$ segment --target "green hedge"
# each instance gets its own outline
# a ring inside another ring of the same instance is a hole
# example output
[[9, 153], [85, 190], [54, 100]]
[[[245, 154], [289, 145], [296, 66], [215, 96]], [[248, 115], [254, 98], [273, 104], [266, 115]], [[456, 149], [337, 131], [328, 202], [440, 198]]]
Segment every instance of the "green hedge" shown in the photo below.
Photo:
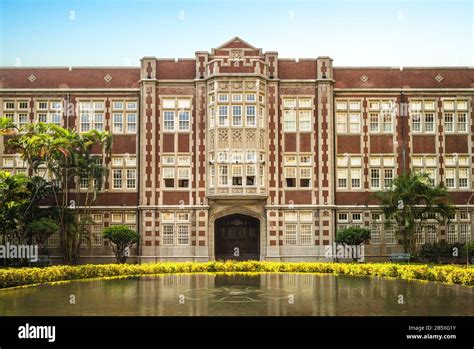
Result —
[[41, 268], [10, 268], [0, 269], [0, 288], [37, 284], [61, 281], [107, 277], [176, 273], [231, 272], [277, 272], [327, 273], [356, 276], [368, 276], [389, 277], [410, 280], [418, 280], [433, 281], [470, 286], [474, 286], [474, 268], [470, 267], [449, 265], [448, 266], [409, 265], [403, 264], [381, 263], [354, 264], [342, 263], [309, 262], [291, 263], [246, 261], [242, 262], [228, 261], [226, 262], [217, 262], [195, 263], [191, 262], [175, 263], [125, 264], [108, 264], [68, 266], [64, 265]]

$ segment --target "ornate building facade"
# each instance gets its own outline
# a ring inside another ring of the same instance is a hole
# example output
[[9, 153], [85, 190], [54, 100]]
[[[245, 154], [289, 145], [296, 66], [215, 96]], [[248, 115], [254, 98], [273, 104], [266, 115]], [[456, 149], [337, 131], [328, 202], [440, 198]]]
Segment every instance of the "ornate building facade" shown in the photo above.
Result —
[[[170, 260], [256, 259], [267, 260], [325, 260], [326, 246], [332, 245], [337, 230], [350, 226], [368, 227], [372, 232], [372, 239], [365, 251], [367, 258], [382, 259], [402, 249], [393, 231], [385, 227], [384, 218], [371, 194], [388, 186], [393, 178], [407, 170], [428, 172], [434, 183], [444, 182], [459, 210], [448, 226], [440, 226], [435, 219], [417, 234], [418, 244], [441, 240], [462, 242], [472, 238], [473, 135], [474, 68], [416, 68], [334, 67], [330, 57], [297, 60], [279, 58], [277, 52], [263, 52], [237, 37], [209, 52], [198, 51], [193, 59], [160, 59], [144, 56], [138, 68], [0, 68], [0, 114], [11, 118], [20, 125], [30, 122], [43, 121], [83, 131], [94, 129], [109, 131], [113, 136], [112, 156], [107, 160], [109, 174], [94, 208], [91, 225], [92, 245], [83, 247], [83, 261], [109, 261], [113, 259], [111, 250], [100, 234], [104, 227], [123, 223], [138, 231], [141, 237], [134, 259], [138, 262]], [[3, 151], [0, 155], [1, 168], [14, 173], [31, 171], [17, 155]], [[88, 185], [79, 179], [71, 190], [72, 199]], [[52, 236], [47, 243], [52, 252], [57, 251], [59, 236]]]

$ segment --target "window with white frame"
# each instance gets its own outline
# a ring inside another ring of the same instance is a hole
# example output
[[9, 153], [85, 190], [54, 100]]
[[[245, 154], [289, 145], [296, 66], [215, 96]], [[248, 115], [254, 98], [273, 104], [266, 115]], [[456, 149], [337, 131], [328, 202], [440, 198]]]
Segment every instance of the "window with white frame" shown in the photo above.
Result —
[[169, 132], [190, 132], [191, 114], [191, 99], [187, 98], [170, 97], [162, 98], [162, 106], [163, 126], [163, 130]]
[[370, 244], [377, 244], [381, 243], [382, 239], [382, 233], [383, 227], [382, 214], [380, 213], [371, 213], [371, 218], [370, 229], [371, 233]]
[[166, 246], [167, 245], [174, 245], [175, 242], [174, 237], [174, 224], [171, 224], [166, 223], [162, 224], [162, 245]]
[[209, 110], [209, 126], [212, 128], [216, 126], [216, 111], [215, 107], [210, 107]]
[[362, 213], [360, 212], [338, 212], [337, 217], [337, 230], [341, 230], [346, 229], [350, 227], [362, 227]]
[[162, 245], [169, 246], [175, 245], [180, 246], [185, 246], [190, 244], [190, 214], [187, 212], [168, 212], [162, 214]]
[[256, 107], [253, 105], [247, 105], [246, 108], [246, 126], [256, 126]]
[[137, 131], [137, 113], [131, 113], [127, 112], [126, 115], [126, 121], [127, 133], [136, 133]]
[[457, 224], [455, 223], [451, 223], [447, 225], [447, 237], [446, 239], [448, 243], [454, 243], [458, 242], [457, 229]]
[[177, 227], [177, 245], [189, 245], [190, 234], [189, 232], [190, 228], [189, 224], [179, 224], [175, 227]]
[[283, 99], [283, 112], [284, 120], [283, 124], [285, 132], [308, 132], [312, 130], [312, 98], [299, 96], [298, 97], [286, 98]]
[[40, 122], [54, 124], [61, 127], [62, 121], [62, 102], [59, 100], [37, 100], [35, 104], [35, 121]]
[[468, 131], [468, 100], [453, 100], [449, 99], [447, 100], [443, 100], [444, 131], [447, 133], [463, 133]]
[[411, 100], [410, 102], [411, 128], [412, 133], [434, 133], [435, 130], [436, 114], [435, 100]]
[[471, 240], [471, 224], [469, 223], [459, 223], [459, 242], [462, 243], [470, 242]]
[[90, 215], [82, 214], [79, 215], [79, 221], [83, 223], [85, 228], [89, 235], [83, 237], [81, 241], [81, 247], [85, 247], [89, 246], [94, 247], [101, 247], [103, 244], [103, 239], [102, 235], [103, 227], [103, 218], [102, 214], [98, 213], [88, 214]]
[[350, 100], [336, 99], [336, 133], [361, 133], [361, 100]]
[[296, 131], [296, 111], [294, 110], [285, 110], [284, 113], [284, 129], [287, 133], [288, 132]]
[[433, 243], [438, 241], [438, 237], [439, 225], [438, 221], [436, 219], [436, 214], [429, 214], [421, 224], [418, 223], [417, 229], [415, 233], [415, 239], [417, 244]]
[[424, 173], [428, 175], [429, 179], [429, 184], [434, 187], [437, 182], [437, 172], [438, 164], [437, 157], [433, 155], [426, 155], [414, 154], [412, 157], [412, 170], [416, 173]]
[[232, 126], [242, 126], [242, 106], [238, 105], [234, 105], [233, 107], [232, 105]]
[[225, 106], [221, 105], [220, 107], [219, 105], [219, 126], [228, 126], [228, 107], [226, 104]]
[[[100, 100], [80, 100], [78, 103], [79, 127], [80, 132], [86, 132], [91, 130], [104, 131], [104, 101]], [[43, 111], [38, 115], [44, 118]]]
[[[236, 127], [240, 127], [244, 126], [253, 127], [257, 126], [264, 127], [264, 106], [257, 105], [257, 94], [248, 92], [244, 93], [235, 91], [231, 93], [218, 93], [214, 90], [209, 95], [209, 109], [210, 127], [216, 127], [216, 113], [217, 115], [217, 126], [222, 127], [226, 127], [231, 126]], [[217, 95], [217, 106], [215, 103], [216, 97]]]
[[119, 113], [115, 112], [113, 114], [113, 133], [123, 133], [123, 128], [124, 130], [123, 123], [123, 113]]
[[313, 245], [313, 211], [288, 211], [284, 213], [285, 243], [287, 245]]
[[22, 174], [27, 175], [28, 169], [28, 165], [27, 161], [23, 160], [20, 156], [19, 154], [4, 154], [3, 157], [3, 161], [0, 165], [2, 165], [0, 167], [2, 170], [7, 172], [13, 175], [14, 174]]
[[136, 189], [137, 185], [136, 160], [136, 156], [113, 156], [111, 161], [112, 173], [112, 188], [116, 190], [124, 189], [125, 190]]
[[368, 104], [369, 110], [369, 131], [372, 133], [389, 133], [393, 132], [394, 126], [394, 122], [396, 114], [395, 112], [394, 105], [395, 102], [391, 100], [369, 100]]
[[470, 185], [470, 163], [468, 155], [453, 154], [445, 155], [445, 186], [449, 189], [469, 189]]
[[337, 156], [336, 163], [337, 167], [336, 171], [337, 181], [337, 189], [361, 189], [362, 187], [361, 178], [362, 180], [362, 160], [361, 156], [351, 155], [347, 154], [342, 156]]
[[309, 188], [311, 184], [312, 175], [311, 158], [310, 154], [304, 154], [294, 155], [284, 154], [284, 170], [285, 186], [288, 188]]
[[5, 111], [4, 116], [12, 120], [15, 124], [21, 128], [25, 127], [30, 121], [29, 116], [29, 108], [30, 110], [29, 104], [30, 104], [29, 100], [13, 100], [9, 101], [4, 101], [4, 109]]
[[369, 158], [370, 172], [370, 185], [371, 189], [376, 189], [376, 190], [390, 187], [395, 175], [395, 156], [372, 156]]
[[111, 100], [112, 126], [112, 133], [137, 133], [138, 106], [138, 102], [133, 100]]
[[171, 154], [164, 154], [162, 157], [162, 175], [164, 187], [172, 189], [178, 188], [188, 188], [190, 184], [191, 174], [191, 159], [190, 155], [184, 154], [177, 155]]
[[446, 239], [448, 243], [460, 243], [469, 242], [471, 239], [471, 230], [470, 215], [469, 211], [461, 210], [453, 215], [450, 219], [447, 225], [447, 229]]

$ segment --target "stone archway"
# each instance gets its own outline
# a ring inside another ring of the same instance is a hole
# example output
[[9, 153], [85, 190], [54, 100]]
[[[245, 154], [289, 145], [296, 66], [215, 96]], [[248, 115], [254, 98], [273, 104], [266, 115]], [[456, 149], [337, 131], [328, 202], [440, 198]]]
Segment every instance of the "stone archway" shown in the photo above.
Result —
[[216, 253], [215, 248], [216, 242], [215, 235], [216, 231], [215, 226], [216, 221], [224, 217], [234, 215], [241, 215], [255, 219], [259, 221], [259, 239], [259, 248], [258, 246], [259, 256], [255, 259], [260, 260], [265, 259], [266, 253], [266, 245], [267, 241], [266, 232], [266, 218], [264, 212], [260, 212], [243, 206], [231, 206], [226, 208], [222, 207], [224, 205], [218, 205], [219, 209], [216, 211], [212, 212], [209, 218], [209, 239], [208, 243], [209, 249], [209, 256], [210, 260], [216, 260]]
[[214, 228], [215, 244], [215, 259], [220, 260], [226, 260], [230, 259], [239, 260], [258, 260], [260, 253], [260, 221], [256, 218], [241, 214], [232, 214], [227, 216], [222, 217], [215, 220]]

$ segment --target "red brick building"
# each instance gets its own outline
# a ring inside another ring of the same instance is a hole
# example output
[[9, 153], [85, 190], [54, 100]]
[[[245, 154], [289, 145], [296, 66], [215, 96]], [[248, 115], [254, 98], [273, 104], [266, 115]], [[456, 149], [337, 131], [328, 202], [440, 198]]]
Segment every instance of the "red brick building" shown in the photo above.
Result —
[[[474, 68], [420, 68], [334, 67], [330, 57], [297, 60], [279, 58], [277, 52], [264, 52], [237, 37], [210, 51], [198, 51], [192, 59], [161, 59], [144, 56], [138, 68], [0, 68], [0, 112], [21, 124], [40, 120], [82, 130], [97, 129], [110, 131], [113, 136], [113, 155], [109, 163], [109, 175], [94, 209], [93, 248], [84, 248], [84, 257], [106, 261], [112, 253], [99, 236], [104, 226], [126, 224], [140, 231], [141, 239], [137, 252], [140, 261], [170, 260], [207, 260], [217, 258], [257, 258], [271, 260], [324, 260], [325, 246], [332, 244], [336, 230], [350, 225], [370, 227], [373, 237], [365, 254], [379, 258], [401, 250], [393, 231], [384, 227], [383, 215], [370, 197], [405, 170], [414, 169], [429, 173], [434, 182], [445, 182], [459, 210], [449, 226], [439, 226], [435, 220], [419, 233], [418, 243], [438, 240], [465, 241], [472, 238], [472, 193]], [[2, 153], [0, 157], [2, 167], [13, 172], [26, 172], [25, 164], [13, 154]], [[70, 195], [82, 191], [79, 179]], [[59, 239], [53, 236], [49, 243], [53, 250]], [[75, 106], [69, 114], [64, 110], [65, 104]]]

